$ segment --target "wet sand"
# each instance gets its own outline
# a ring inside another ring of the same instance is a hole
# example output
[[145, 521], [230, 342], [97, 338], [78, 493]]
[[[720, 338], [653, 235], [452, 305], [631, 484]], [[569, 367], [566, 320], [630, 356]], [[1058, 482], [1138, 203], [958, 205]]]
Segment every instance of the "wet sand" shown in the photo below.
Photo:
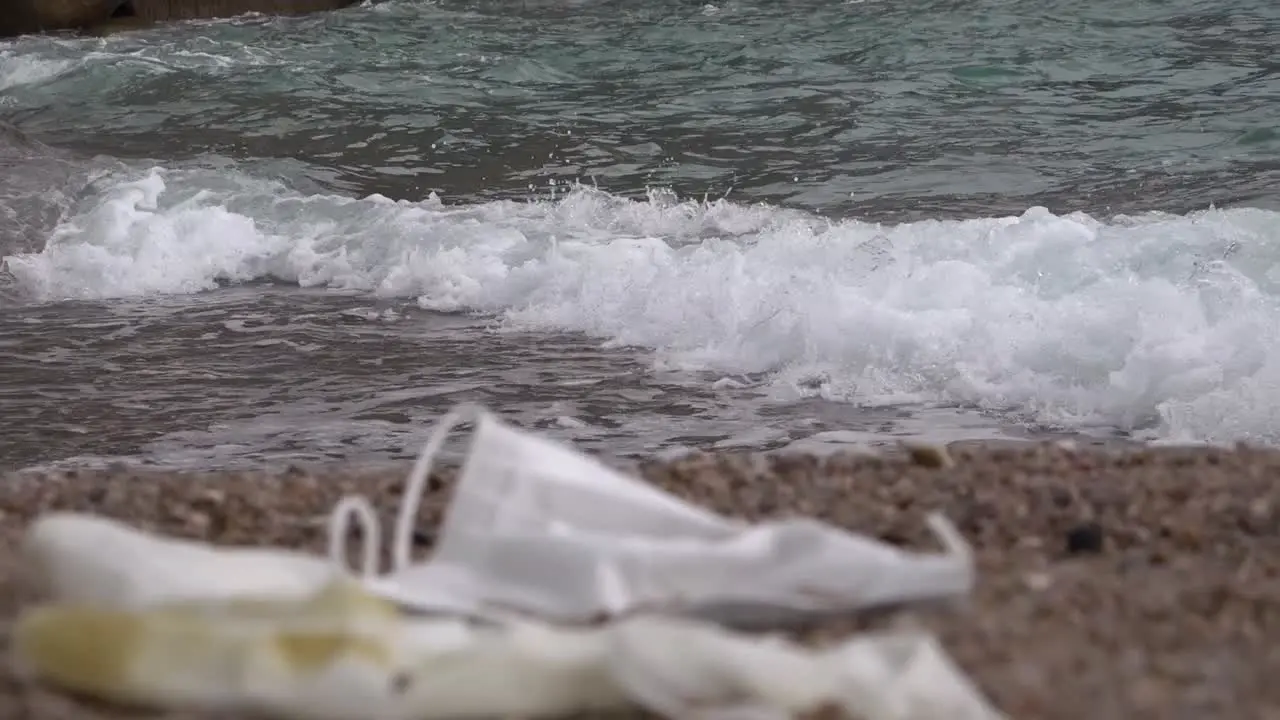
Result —
[[[753, 518], [803, 513], [905, 545], [931, 547], [923, 518], [931, 509], [946, 512], [974, 545], [979, 565], [978, 588], [962, 605], [831, 622], [804, 634], [816, 644], [871, 624], [921, 623], [938, 631], [947, 649], [1001, 710], [1014, 720], [1280, 720], [1280, 451], [1253, 449], [1068, 449], [1052, 445], [998, 446], [952, 447], [950, 466], [937, 467], [926, 457], [704, 455], [640, 465], [644, 476], [669, 490], [730, 515]], [[26, 522], [40, 511], [57, 508], [96, 511], [157, 531], [223, 543], [260, 543], [322, 549], [325, 514], [342, 493], [366, 492], [390, 524], [407, 466], [373, 468], [327, 467], [272, 473], [170, 474], [119, 470], [12, 475], [0, 479], [0, 613], [10, 619], [19, 604], [30, 600], [13, 553]], [[101, 708], [20, 683], [5, 670], [0, 677], [0, 718], [155, 717], [142, 713]], [[422, 553], [453, 486], [447, 471], [433, 482], [420, 519]]]

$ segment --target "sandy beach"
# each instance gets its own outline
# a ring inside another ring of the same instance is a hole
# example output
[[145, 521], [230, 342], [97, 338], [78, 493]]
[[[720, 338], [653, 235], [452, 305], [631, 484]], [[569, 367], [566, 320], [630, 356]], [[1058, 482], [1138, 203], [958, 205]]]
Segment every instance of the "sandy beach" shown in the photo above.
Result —
[[[1054, 445], [990, 446], [951, 447], [952, 465], [940, 468], [902, 456], [764, 456], [745, 453], [689, 456], [680, 460], [644, 463], [637, 469], [651, 482], [722, 512], [745, 518], [806, 514], [904, 545], [930, 547], [923, 519], [928, 510], [941, 510], [956, 522], [978, 553], [979, 581], [972, 599], [962, 605], [833, 622], [805, 634], [816, 644], [875, 623], [921, 623], [938, 631], [948, 651], [1007, 715], [1015, 720], [1280, 719], [1280, 511], [1280, 451], [1253, 449], [1072, 449]], [[30, 518], [52, 508], [101, 512], [148, 529], [220, 543], [257, 543], [322, 549], [325, 513], [344, 492], [369, 494], [389, 524], [407, 467], [332, 467], [265, 473], [177, 474], [126, 470], [9, 474], [0, 483], [0, 521], [5, 549], [0, 555], [0, 611], [8, 618], [31, 597], [13, 553]], [[103, 708], [22, 684], [6, 671], [0, 683], [0, 718], [155, 717], [136, 711]], [[452, 489], [452, 475], [446, 470], [433, 482], [420, 519], [422, 553]]]

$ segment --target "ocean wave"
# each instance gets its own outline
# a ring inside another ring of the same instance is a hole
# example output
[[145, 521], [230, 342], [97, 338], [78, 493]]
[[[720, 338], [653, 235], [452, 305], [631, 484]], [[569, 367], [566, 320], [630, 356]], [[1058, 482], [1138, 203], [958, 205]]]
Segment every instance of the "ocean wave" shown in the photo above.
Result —
[[37, 87], [63, 78], [77, 77], [83, 81], [110, 85], [128, 81], [132, 75], [185, 71], [201, 71], [216, 75], [221, 71], [242, 70], [247, 67], [277, 66], [287, 63], [270, 51], [251, 42], [211, 39], [201, 32], [210, 27], [228, 30], [239, 24], [268, 24], [268, 20], [261, 18], [237, 18], [231, 20], [189, 21], [170, 27], [167, 33], [146, 29], [102, 37], [85, 36], [31, 35], [4, 42], [0, 50], [0, 90]]
[[928, 402], [982, 407], [1057, 426], [1107, 425], [1172, 440], [1280, 439], [1280, 213], [1254, 209], [1210, 210], [1183, 216], [1156, 212], [1104, 219], [1032, 208], [1018, 216], [878, 224], [758, 205], [685, 201], [658, 190], [636, 201], [579, 186], [551, 201], [446, 205], [434, 196], [421, 202], [299, 194], [278, 183], [225, 172], [153, 170], [102, 180], [71, 209], [41, 252], [11, 255], [4, 263], [24, 292], [44, 300], [113, 298], [213, 290], [222, 284], [267, 279], [309, 287], [340, 288], [409, 299], [432, 311], [491, 313], [503, 329], [581, 331], [616, 345], [649, 348], [660, 365], [735, 373], [767, 373], [776, 392], [808, 394], [869, 405]]
[[76, 66], [76, 62], [70, 59], [52, 59], [37, 57], [5, 50], [0, 52], [0, 91], [5, 91], [21, 86], [36, 85], [50, 81], [68, 72]]

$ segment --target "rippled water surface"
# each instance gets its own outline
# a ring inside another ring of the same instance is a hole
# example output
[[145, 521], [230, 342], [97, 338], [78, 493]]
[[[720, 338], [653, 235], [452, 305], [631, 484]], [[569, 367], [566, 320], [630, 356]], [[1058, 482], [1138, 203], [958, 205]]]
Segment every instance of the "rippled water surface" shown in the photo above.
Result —
[[126, 460], [192, 466], [411, 455], [430, 420], [456, 400], [482, 400], [520, 422], [610, 453], [637, 454], [690, 446], [815, 447], [919, 435], [938, 438], [1076, 434], [1180, 440], [1280, 440], [1280, 52], [1280, 6], [1263, 0], [1139, 2], [690, 2], [392, 0], [304, 18], [247, 17], [85, 37], [29, 37], [0, 42], [0, 375], [0, 465]]

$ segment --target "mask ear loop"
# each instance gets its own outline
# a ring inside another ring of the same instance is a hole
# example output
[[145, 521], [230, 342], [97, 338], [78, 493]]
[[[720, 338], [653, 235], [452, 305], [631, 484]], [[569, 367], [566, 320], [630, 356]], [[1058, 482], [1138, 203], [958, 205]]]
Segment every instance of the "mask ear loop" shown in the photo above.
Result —
[[348, 495], [340, 499], [330, 514], [328, 524], [329, 559], [337, 566], [346, 569], [345, 547], [352, 519], [361, 528], [364, 541], [360, 574], [363, 578], [376, 577], [378, 570], [378, 553], [381, 545], [380, 526], [376, 513], [368, 499], [360, 495]]
[[935, 535], [944, 549], [946, 553], [962, 563], [971, 564], [973, 553], [970, 545], [952, 522], [939, 512], [931, 512], [926, 518], [926, 524]]
[[939, 512], [931, 512], [926, 519], [927, 525], [944, 548], [951, 568], [946, 575], [956, 579], [964, 587], [959, 589], [963, 594], [969, 592], [974, 584], [975, 563], [972, 548], [952, 522]]
[[413, 537], [413, 530], [432, 465], [452, 430], [458, 425], [469, 422], [475, 423], [487, 414], [483, 408], [473, 403], [465, 403], [457, 406], [441, 419], [419, 455], [408, 477], [394, 529], [392, 553], [392, 570], [397, 573], [409, 566]]

